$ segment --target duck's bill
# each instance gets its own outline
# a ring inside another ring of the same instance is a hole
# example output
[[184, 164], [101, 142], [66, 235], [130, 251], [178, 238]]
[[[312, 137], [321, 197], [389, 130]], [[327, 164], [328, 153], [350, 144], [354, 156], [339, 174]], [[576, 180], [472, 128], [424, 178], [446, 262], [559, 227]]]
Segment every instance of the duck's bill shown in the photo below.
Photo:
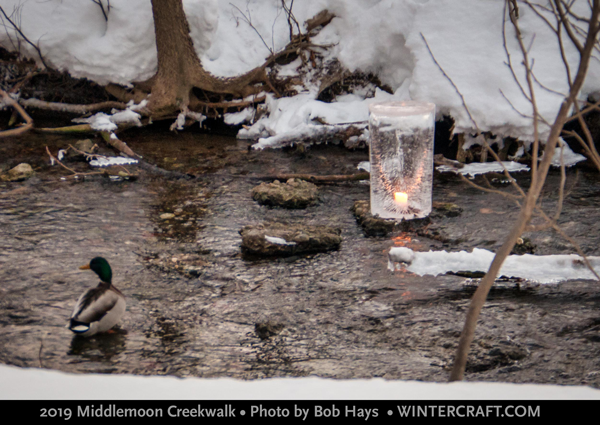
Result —
[[81, 266], [78, 268], [82, 270], [86, 270], [90, 269], [90, 265], [88, 264], [82, 266]]

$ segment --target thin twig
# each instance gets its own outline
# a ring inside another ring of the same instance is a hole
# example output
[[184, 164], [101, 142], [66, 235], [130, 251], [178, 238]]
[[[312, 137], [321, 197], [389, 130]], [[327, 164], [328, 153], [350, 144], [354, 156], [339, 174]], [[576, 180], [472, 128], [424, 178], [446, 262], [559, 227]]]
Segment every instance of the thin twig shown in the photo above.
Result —
[[582, 130], [586, 138], [587, 144], [591, 153], [591, 157], [594, 162], [598, 167], [599, 172], [600, 170], [600, 156], [596, 148], [594, 138], [591, 133], [588, 126], [583, 117], [581, 113], [579, 113], [579, 107], [577, 103], [578, 102], [574, 102], [574, 108], [577, 114], [578, 120]]
[[69, 171], [73, 174], [73, 177], [79, 176], [92, 175], [97, 175], [106, 174], [103, 172], [97, 172], [81, 173], [74, 170], [70, 168], [65, 165], [56, 157], [51, 153], [47, 145], [46, 147], [46, 151], [49, 156], [52, 160], [53, 161], [57, 162], [60, 166]]
[[435, 57], [426, 39], [422, 33], [420, 34], [431, 57], [435, 64], [452, 86], [457, 94], [461, 99], [462, 105], [477, 132], [477, 137], [481, 136], [483, 140], [483, 145], [485, 148], [503, 168], [504, 175], [508, 178], [511, 183], [518, 191], [524, 195], [524, 193], [520, 187], [514, 181], [506, 168], [494, 150], [490, 147], [478, 126], [467, 105], [463, 95], [454, 82], [444, 70]]
[[11, 25], [16, 32], [23, 38], [23, 40], [33, 47], [36, 51], [41, 61], [45, 68], [49, 68], [44, 60], [43, 56], [39, 47], [39, 46], [30, 41], [25, 35], [17, 24], [9, 17], [0, 5], [0, 12], [4, 17]]
[[246, 10], [247, 14], [247, 16], [240, 8], [235, 5], [231, 3], [230, 4], [231, 6], [238, 10], [241, 15], [243, 19], [250, 27], [250, 28], [254, 30], [259, 37], [262, 42], [272, 55], [274, 54], [274, 48], [269, 47], [265, 40], [256, 27], [252, 24], [252, 20], [250, 11], [247, 4]]
[[290, 41], [294, 38], [293, 29], [293, 25], [294, 23], [300, 36], [302, 33], [300, 26], [292, 11], [294, 0], [292, 0], [288, 7], [285, 0], [281, 0], [282, 5], [287, 17], [290, 35]]
[[[513, 7], [509, 10], [513, 11], [514, 7], [518, 7], [515, 3], [511, 3], [505, 2], [503, 14], [502, 32], [503, 42], [503, 46], [507, 60], [506, 64], [510, 71], [514, 81], [524, 97], [529, 101], [531, 101], [523, 86], [517, 76], [512, 63], [512, 58], [507, 45], [506, 28], [507, 5]], [[513, 12], [518, 13], [519, 12]]]
[[559, 188], [559, 195], [557, 203], [557, 209], [554, 216], [555, 223], [559, 218], [561, 214], [564, 200], [564, 189], [566, 181], [566, 169], [564, 161], [564, 143], [560, 148], [560, 166], [561, 178]]
[[499, 91], [502, 96], [516, 113], [520, 115], [521, 117], [529, 119], [532, 119], [533, 117], [522, 112], [517, 109], [516, 107], [504, 93], [501, 88]]
[[600, 281], [600, 277], [591, 264], [589, 260], [581, 248], [574, 239], [565, 233], [563, 229], [540, 208], [536, 208], [536, 210], [546, 221], [548, 227], [554, 229], [557, 233], [571, 244], [575, 249], [578, 254], [582, 257], [583, 261], [588, 268], [594, 275], [598, 281]]
[[538, 117], [539, 116], [535, 96], [535, 91], [533, 86], [532, 71], [529, 59], [528, 51], [523, 42], [523, 38], [518, 21], [518, 15], [513, 11], [518, 8], [516, 0], [508, 0], [513, 4], [513, 8], [509, 14], [510, 19], [516, 32], [516, 37], [522, 53], [523, 59], [523, 63], [525, 67], [527, 85], [529, 90], [528, 97], [532, 106], [533, 112], [534, 141], [532, 155], [532, 164], [531, 168], [532, 180], [536, 180], [538, 163], [537, 165], [539, 142]]
[[580, 144], [586, 153], [588, 158], [592, 160], [598, 169], [600, 169], [600, 159], [591, 151], [589, 146], [577, 132], [569, 130], [563, 130], [562, 133], [567, 136], [575, 138]]
[[477, 184], [468, 179], [464, 175], [460, 174], [461, 179], [466, 183], [471, 186], [477, 189], [490, 193], [498, 194], [505, 197], [515, 200], [518, 206], [520, 206], [518, 200], [525, 197], [523, 195], [519, 195], [511, 194], [507, 192], [491, 188], [487, 188]]
[[108, 15], [110, 11], [111, 6], [110, 5], [110, 0], [107, 0], [107, 6], [106, 10], [103, 4], [102, 1], [103, 0], [92, 0], [93, 3], [97, 4], [100, 8], [104, 17], [105, 21], [108, 22]]

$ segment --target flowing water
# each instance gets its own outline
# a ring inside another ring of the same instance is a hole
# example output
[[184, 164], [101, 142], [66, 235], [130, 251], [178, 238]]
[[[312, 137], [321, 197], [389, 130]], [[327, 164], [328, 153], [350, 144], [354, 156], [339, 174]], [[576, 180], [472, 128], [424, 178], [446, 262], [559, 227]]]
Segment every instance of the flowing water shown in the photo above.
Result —
[[[197, 175], [197, 179], [168, 180], [128, 167], [139, 174], [139, 179], [116, 181], [96, 175], [75, 181], [64, 168], [50, 167], [44, 149], [47, 144], [53, 152], [75, 140], [30, 134], [0, 147], [4, 168], [27, 159], [37, 168], [37, 176], [23, 183], [0, 183], [0, 362], [21, 366], [49, 368], [72, 372], [163, 374], [186, 376], [253, 378], [315, 375], [339, 378], [372, 377], [436, 380], [446, 380], [472, 289], [469, 278], [452, 275], [423, 277], [387, 270], [387, 252], [391, 246], [407, 246], [418, 250], [441, 249], [496, 248], [502, 241], [502, 231], [519, 210], [498, 196], [472, 189], [455, 177], [436, 176], [433, 200], [458, 203], [464, 210], [460, 217], [439, 217], [434, 224], [452, 237], [423, 237], [413, 233], [398, 233], [388, 237], [367, 238], [350, 211], [354, 201], [369, 199], [369, 186], [359, 181], [320, 186], [321, 204], [302, 210], [285, 210], [257, 205], [249, 193], [260, 181], [253, 176], [287, 173], [337, 174], [355, 173], [358, 162], [369, 159], [367, 150], [349, 151], [337, 146], [316, 146], [308, 150], [248, 151], [249, 143], [228, 137], [145, 129], [121, 135], [136, 152], [163, 168]], [[540, 328], [559, 339], [561, 329], [532, 321], [556, 312], [554, 303], [561, 301], [578, 310], [577, 293], [592, 290], [586, 281], [572, 286], [518, 290], [513, 283], [493, 296], [472, 369], [482, 379], [553, 381], [540, 371], [517, 379], [500, 371], [524, 361], [540, 363], [533, 347], [545, 345], [548, 337]], [[330, 225], [342, 229], [343, 243], [338, 251], [285, 258], [248, 258], [241, 254], [239, 230], [245, 225], [274, 222]], [[115, 332], [86, 339], [74, 336], [65, 326], [78, 296], [99, 281], [94, 273], [77, 269], [95, 256], [104, 256], [113, 268], [113, 282], [127, 297], [127, 311]], [[586, 299], [586, 310], [579, 319], [568, 322], [589, 334], [599, 299], [597, 293]], [[561, 381], [567, 383], [600, 382], [587, 376], [600, 367], [596, 359]], [[541, 251], [565, 252], [568, 248], [543, 233], [537, 241]], [[585, 204], [571, 206], [575, 215], [596, 209], [594, 201]], [[575, 349], [582, 357], [598, 349], [587, 338], [587, 350]], [[587, 252], [595, 251], [595, 238], [583, 242]], [[592, 222], [579, 233], [591, 233]], [[545, 301], [531, 309], [532, 300]], [[505, 324], [508, 316], [515, 327]]]

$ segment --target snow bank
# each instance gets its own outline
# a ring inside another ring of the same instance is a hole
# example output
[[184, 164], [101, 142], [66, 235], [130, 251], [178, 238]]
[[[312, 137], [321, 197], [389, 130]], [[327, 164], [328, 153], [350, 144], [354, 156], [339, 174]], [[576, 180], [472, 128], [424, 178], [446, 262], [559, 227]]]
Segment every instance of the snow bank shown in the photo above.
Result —
[[379, 379], [336, 380], [313, 377], [301, 378], [280, 378], [246, 381], [227, 378], [209, 379], [158, 376], [110, 375], [102, 374], [78, 375], [42, 369], [29, 369], [0, 365], [0, 399], [5, 400], [27, 399], [32, 400], [203, 400], [421, 400], [547, 400], [555, 399], [594, 400], [600, 399], [600, 390], [582, 386], [556, 386], [548, 385], [458, 382], [454, 383], [432, 383], [412, 381], [394, 381]]
[[[472, 1], [432, 0], [424, 3], [415, 16], [414, 28], [407, 38], [407, 45], [415, 59], [415, 67], [412, 75], [411, 96], [436, 103], [441, 112], [451, 115], [456, 121], [456, 132], [470, 131], [473, 126], [452, 86], [441, 74], [427, 50], [421, 34], [425, 37], [436, 59], [458, 87], [480, 128], [498, 135], [511, 135], [526, 140], [533, 140], [533, 130], [531, 120], [520, 115], [517, 111], [527, 115], [532, 115], [532, 108], [514, 81], [506, 62], [507, 58], [503, 48], [502, 29], [504, 0]], [[529, 47], [530, 58], [534, 63], [533, 70], [538, 81], [535, 85], [539, 113], [549, 122], [553, 122], [564, 96], [542, 89], [541, 85], [562, 93], [567, 93], [568, 87], [566, 74], [554, 34], [533, 11], [520, 2], [519, 22], [524, 38], [524, 44]], [[526, 88], [525, 73], [519, 48], [512, 25], [508, 22], [506, 35], [508, 48], [515, 71], [522, 85]], [[587, 81], [582, 94], [583, 99], [600, 85], [598, 78], [600, 70], [598, 61], [591, 59]], [[571, 72], [575, 73], [579, 53], [567, 42], [566, 55], [571, 65]], [[586, 14], [587, 2], [578, 0], [574, 7], [577, 13]], [[542, 137], [547, 136], [548, 128], [541, 126]], [[546, 4], [545, 0], [532, 3]]]
[[[400, 2], [392, 0], [371, 1], [365, 0], [306, 0], [294, 3], [294, 15], [300, 23], [326, 8], [337, 16], [312, 40], [316, 43], [333, 45], [325, 55], [326, 60], [336, 58], [348, 69], [375, 73], [396, 92], [403, 84], [410, 99], [435, 103], [440, 114], [450, 114], [456, 121], [456, 132], [470, 131], [473, 127], [454, 88], [443, 76], [427, 49], [423, 37], [427, 40], [435, 58], [460, 89], [480, 130], [531, 140], [533, 131], [529, 120], [520, 114], [531, 115], [531, 106], [516, 84], [507, 66], [502, 33], [504, 0], [408, 0]], [[75, 77], [85, 77], [103, 84], [111, 82], [124, 84], [147, 79], [155, 73], [157, 61], [151, 7], [148, 0], [112, 0], [107, 22], [96, 3], [73, 0], [51, 0], [43, 1], [3, 0], [3, 8], [10, 14], [15, 6], [22, 6], [13, 13], [20, 18], [22, 32], [38, 43], [48, 64], [58, 69], [67, 70]], [[262, 63], [271, 52], [280, 50], [288, 43], [289, 31], [279, 0], [235, 0], [224, 2], [213, 0], [185, 0], [184, 4], [196, 50], [207, 70], [220, 77], [241, 74]], [[284, 142], [319, 131], [311, 118], [325, 116], [337, 122], [350, 122], [364, 119], [364, 106], [360, 97], [354, 99], [356, 105], [318, 104], [313, 93], [303, 93], [293, 99], [272, 99], [269, 103], [271, 116], [243, 137], [263, 137], [259, 147], [278, 145], [277, 135]], [[534, 12], [521, 3], [519, 21], [534, 64], [536, 95], [541, 115], [552, 123], [563, 96], [541, 87], [564, 93], [567, 89], [566, 75], [554, 35]], [[524, 82], [524, 73], [519, 50], [512, 26], [508, 24], [506, 35], [512, 62], [519, 80]], [[580, 98], [600, 89], [600, 62], [593, 60]], [[9, 29], [0, 33], [0, 45], [12, 51], [16, 35]], [[574, 71], [579, 56], [572, 44], [566, 42], [566, 54]], [[578, 15], [586, 15], [587, 1], [577, 0], [573, 9]], [[37, 53], [24, 42], [20, 49], [34, 59]], [[542, 127], [542, 138], [548, 130]]]
[[276, 147], [296, 143], [305, 139], [313, 140], [338, 131], [351, 125], [355, 125], [364, 128], [365, 133], [368, 123], [368, 104], [375, 102], [408, 100], [407, 94], [400, 89], [393, 95], [377, 89], [374, 97], [366, 99], [353, 99], [341, 102], [327, 103], [316, 100], [317, 92], [304, 93], [296, 96], [277, 99], [271, 96], [268, 97], [267, 106], [271, 113], [268, 117], [261, 119], [250, 128], [240, 130], [237, 137], [252, 139], [259, 138], [258, 143], [252, 147], [259, 149], [270, 147]]
[[[101, 9], [92, 1], [64, 0], [36, 1], [2, 0], [2, 7], [9, 15], [19, 6], [12, 17], [21, 21], [21, 29], [28, 38], [38, 44], [48, 65], [59, 70], [65, 70], [75, 77], [85, 77], [104, 85], [110, 82], [124, 84], [149, 78], [154, 74], [157, 63], [151, 3], [144, 0], [122, 0], [112, 1], [108, 22], [104, 19]], [[0, 45], [10, 50], [14, 44], [9, 38], [16, 40], [14, 32], [7, 28], [0, 36]], [[37, 54], [33, 48], [25, 43], [21, 43], [21, 48], [24, 53], [37, 60]]]

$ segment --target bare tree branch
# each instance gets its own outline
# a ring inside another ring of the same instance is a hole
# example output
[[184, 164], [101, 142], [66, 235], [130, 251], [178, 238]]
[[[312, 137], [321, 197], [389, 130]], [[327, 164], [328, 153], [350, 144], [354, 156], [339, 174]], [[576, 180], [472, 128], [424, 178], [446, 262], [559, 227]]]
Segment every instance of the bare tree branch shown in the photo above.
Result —
[[[534, 174], [532, 165], [532, 181], [518, 218], [503, 244], [497, 252], [488, 271], [480, 283], [472, 299], [467, 315], [450, 378], [451, 382], [463, 379], [469, 348], [473, 339], [477, 321], [488, 294], [503, 263], [512, 250], [516, 242], [528, 225], [537, 206], [555, 150], [558, 140], [573, 104], [577, 101], [577, 96], [583, 84], [599, 31], [600, 0], [593, 0], [588, 30], [584, 44], [580, 45], [580, 59], [576, 75], [568, 95], [561, 104], [556, 118], [551, 128], [545, 147], [545, 152]], [[518, 35], [521, 33], [518, 27], [518, 6], [515, 0], [508, 0], [510, 19]], [[564, 4], [558, 0], [553, 0], [560, 12], [562, 23], [567, 32], [571, 31], [570, 24], [566, 22]], [[519, 40], [525, 67], [529, 69], [529, 62], [527, 58], [527, 52], [521, 40]], [[533, 104], [534, 114], [534, 126], [537, 120], [536, 104]], [[533, 91], [533, 85], [529, 77], [528, 82], [529, 90]], [[532, 91], [531, 96], [532, 103], [536, 102]], [[530, 77], [530, 68], [526, 73]], [[560, 229], [557, 225], [554, 229]]]

